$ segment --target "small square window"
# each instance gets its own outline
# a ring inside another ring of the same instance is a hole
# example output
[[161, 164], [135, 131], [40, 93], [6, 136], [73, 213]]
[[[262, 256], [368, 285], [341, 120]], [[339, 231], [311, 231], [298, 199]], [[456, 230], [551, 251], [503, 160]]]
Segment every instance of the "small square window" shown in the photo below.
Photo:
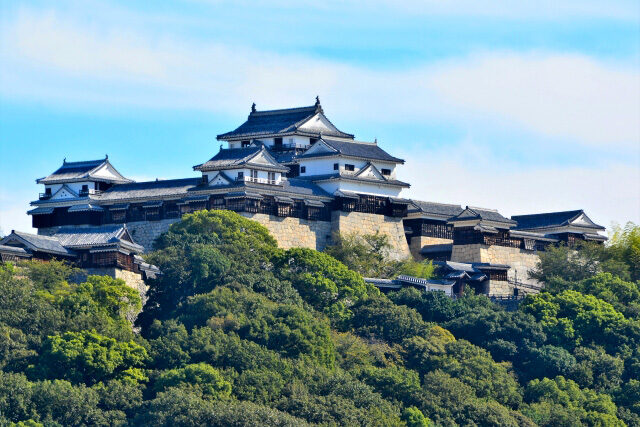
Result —
[[202, 182], [204, 183], [208, 183], [208, 175], [203, 175], [202, 178]]
[[244, 173], [242, 172], [238, 172], [237, 177], [238, 180], [243, 180], [244, 176]]
[[311, 145], [315, 144], [318, 140], [317, 138], [310, 138], [310, 143]]
[[334, 163], [333, 166], [333, 170], [339, 170], [339, 163]]
[[250, 145], [250, 141], [248, 140], [244, 140], [242, 141], [241, 142], [241, 147], [248, 147]]
[[300, 169], [300, 173], [306, 173], [306, 166], [301, 166]]
[[345, 170], [348, 171], [354, 171], [355, 169], [354, 165], [352, 164], [345, 164]]
[[390, 176], [391, 174], [391, 170], [389, 169], [381, 169], [381, 171], [382, 175], [386, 176]]

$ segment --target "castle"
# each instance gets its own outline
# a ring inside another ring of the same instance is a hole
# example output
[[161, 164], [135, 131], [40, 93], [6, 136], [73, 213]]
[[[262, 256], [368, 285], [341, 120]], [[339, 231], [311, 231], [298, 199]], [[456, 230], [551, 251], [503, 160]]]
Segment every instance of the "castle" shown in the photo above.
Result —
[[598, 233], [605, 228], [594, 223], [580, 210], [505, 217], [495, 210], [406, 199], [399, 196], [410, 184], [397, 180], [397, 169], [405, 161], [389, 154], [373, 142], [356, 141], [354, 135], [338, 130], [326, 116], [317, 97], [315, 104], [307, 107], [258, 111], [254, 103], [246, 121], [235, 130], [216, 136], [227, 145], [207, 161], [192, 168], [200, 175], [192, 178], [135, 182], [122, 176], [107, 158], [91, 161], [64, 162], [55, 172], [36, 181], [45, 187], [29, 212], [38, 235], [14, 232], [0, 241], [0, 255], [4, 259], [61, 257], [75, 260], [86, 269], [109, 269], [111, 275], [133, 274], [142, 277], [156, 272], [138, 256], [151, 249], [153, 241], [184, 214], [204, 209], [228, 209], [257, 221], [269, 229], [282, 248], [300, 246], [321, 250], [330, 244], [335, 233], [385, 234], [392, 246], [392, 255], [398, 258], [432, 259], [440, 265], [447, 279], [441, 287], [465, 284], [488, 295], [511, 295], [538, 291], [540, 286], [526, 274], [538, 261], [538, 253], [551, 244], [589, 240], [601, 242], [607, 239]]

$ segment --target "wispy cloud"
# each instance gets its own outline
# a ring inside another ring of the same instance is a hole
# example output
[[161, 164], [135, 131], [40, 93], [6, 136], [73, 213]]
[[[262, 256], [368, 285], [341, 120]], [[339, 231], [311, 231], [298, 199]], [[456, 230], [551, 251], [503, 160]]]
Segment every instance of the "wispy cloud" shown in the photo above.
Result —
[[541, 166], [520, 168], [500, 162], [486, 152], [484, 148], [469, 140], [442, 150], [423, 152], [413, 152], [406, 156], [408, 160], [401, 170], [401, 178], [413, 184], [406, 196], [421, 200], [455, 203], [499, 209], [506, 216], [521, 214], [577, 209], [583, 208], [596, 221], [608, 227], [612, 221], [623, 223], [630, 220], [640, 224], [640, 169], [624, 163], [607, 163], [591, 166]]
[[54, 13], [37, 13], [26, 10], [1, 31], [3, 71], [0, 94], [11, 97], [80, 106], [133, 107], [204, 110], [220, 113], [235, 113], [246, 110], [246, 103], [254, 100], [264, 107], [305, 104], [317, 94], [334, 106], [334, 113], [357, 120], [366, 119], [395, 123], [440, 118], [455, 124], [466, 124], [473, 120], [515, 124], [542, 135], [569, 139], [569, 143], [634, 147], [640, 143], [640, 126], [637, 119], [640, 115], [640, 75], [635, 68], [599, 62], [583, 56], [552, 53], [523, 53], [509, 52], [485, 54], [405, 69], [378, 70], [291, 54], [287, 55], [222, 44], [190, 42], [168, 37], [156, 37], [116, 27], [95, 27], [64, 19]]

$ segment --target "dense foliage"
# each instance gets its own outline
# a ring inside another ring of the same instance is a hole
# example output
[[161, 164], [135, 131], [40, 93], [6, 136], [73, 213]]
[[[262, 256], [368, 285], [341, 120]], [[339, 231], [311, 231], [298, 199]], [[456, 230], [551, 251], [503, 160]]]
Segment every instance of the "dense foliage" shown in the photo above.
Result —
[[[383, 426], [474, 425], [515, 426], [611, 426], [640, 425], [640, 291], [634, 275], [638, 270], [638, 229], [632, 225], [620, 230], [609, 247], [572, 250], [561, 246], [544, 254], [536, 274], [548, 284], [547, 292], [527, 297], [516, 311], [507, 311], [481, 295], [452, 299], [439, 292], [423, 293], [411, 288], [384, 295], [361, 279], [372, 259], [370, 251], [345, 252], [346, 243], [325, 253], [304, 249], [281, 250], [263, 226], [226, 211], [204, 211], [186, 216], [156, 242], [156, 250], [147, 257], [165, 273], [150, 283], [149, 298], [133, 329], [128, 319], [140, 308], [140, 297], [120, 280], [91, 276], [77, 284], [69, 280], [79, 273], [59, 262], [0, 266], [0, 425], [300, 426], [305, 425]], [[376, 257], [373, 264], [384, 271], [394, 262]]]

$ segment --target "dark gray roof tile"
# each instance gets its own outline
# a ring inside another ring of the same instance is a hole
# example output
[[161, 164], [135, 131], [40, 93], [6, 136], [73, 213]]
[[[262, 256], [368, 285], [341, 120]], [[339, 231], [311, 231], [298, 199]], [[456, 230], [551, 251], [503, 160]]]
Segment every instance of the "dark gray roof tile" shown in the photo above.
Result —
[[[575, 220], [585, 213], [583, 210], [573, 210], [569, 211], [554, 212], [526, 215], [522, 215], [512, 216], [511, 218], [517, 222], [516, 230], [521, 230], [568, 226]], [[581, 227], [591, 228], [600, 230], [604, 230], [605, 228], [592, 222], [593, 225], [587, 224], [580, 224]], [[587, 222], [591, 222], [589, 218]]]
[[187, 195], [189, 190], [201, 183], [201, 178], [188, 178], [182, 179], [163, 180], [122, 184], [116, 185], [104, 192], [93, 197], [93, 199], [101, 202], [105, 202], [160, 197], [178, 197]]
[[453, 217], [462, 213], [464, 209], [460, 205], [450, 204], [446, 204], [424, 201], [416, 200], [412, 200], [412, 204], [413, 204], [415, 208], [410, 210], [410, 212], [418, 212], [429, 215], [440, 217], [443, 219], [447, 219]]
[[[298, 127], [312, 117], [317, 113], [323, 113], [320, 104], [316, 102], [316, 105], [305, 107], [263, 111], [252, 111], [245, 122], [236, 129], [232, 131], [216, 136], [220, 140], [244, 138], [249, 139], [269, 135], [287, 134], [296, 131]], [[354, 138], [353, 136], [340, 131], [334, 132], [327, 132], [325, 129], [324, 133], [342, 137]]]
[[301, 159], [321, 157], [328, 157], [338, 155], [360, 158], [370, 160], [386, 161], [396, 163], [404, 163], [404, 160], [395, 157], [389, 154], [381, 148], [376, 143], [353, 141], [349, 141], [333, 139], [323, 137], [322, 140], [331, 147], [336, 150], [336, 153], [312, 153], [308, 154], [304, 153], [297, 157]]

